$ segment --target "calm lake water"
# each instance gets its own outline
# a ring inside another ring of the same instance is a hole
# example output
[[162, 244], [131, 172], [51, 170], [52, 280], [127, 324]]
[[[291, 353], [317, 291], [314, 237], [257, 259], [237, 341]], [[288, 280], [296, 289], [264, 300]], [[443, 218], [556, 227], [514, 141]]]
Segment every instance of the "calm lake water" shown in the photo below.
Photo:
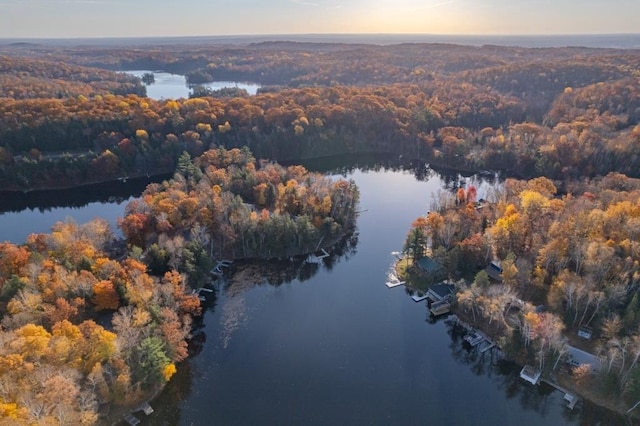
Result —
[[[152, 73], [156, 81], [147, 87], [147, 97], [154, 99], [169, 99], [188, 98], [192, 90], [187, 84], [185, 76], [163, 72], [157, 72], [145, 70], [126, 71], [126, 73], [140, 78], [146, 73]], [[250, 95], [255, 95], [260, 86], [259, 84], [222, 81], [215, 82], [202, 84], [200, 85], [204, 87], [215, 90], [231, 87], [237, 87], [241, 89], [245, 89]]]
[[[477, 185], [483, 196], [495, 183], [457, 176], [447, 179], [419, 166], [410, 171], [377, 167], [366, 169], [341, 168], [347, 177], [355, 179], [362, 193], [357, 235], [349, 248], [324, 260], [322, 265], [295, 265], [282, 269], [276, 278], [247, 286], [222, 286], [207, 308], [192, 343], [193, 356], [180, 365], [177, 373], [156, 401], [151, 403], [156, 412], [142, 419], [146, 425], [254, 425], [260, 424], [349, 425], [371, 424], [429, 425], [606, 425], [625, 424], [617, 416], [587, 403], [570, 412], [565, 406], [563, 395], [546, 386], [534, 387], [518, 379], [516, 366], [500, 361], [494, 352], [479, 353], [462, 346], [462, 332], [446, 319], [433, 320], [424, 302], [414, 303], [402, 287], [389, 289], [384, 285], [393, 259], [392, 252], [400, 250], [411, 222], [428, 210], [433, 194], [460, 181]], [[11, 236], [15, 227], [30, 228], [51, 226], [61, 206], [52, 210], [6, 213], [0, 216], [0, 233]], [[125, 205], [101, 199], [64, 213], [102, 216], [114, 221]], [[95, 192], [82, 190], [81, 197]], [[29, 219], [15, 222], [23, 214]]]

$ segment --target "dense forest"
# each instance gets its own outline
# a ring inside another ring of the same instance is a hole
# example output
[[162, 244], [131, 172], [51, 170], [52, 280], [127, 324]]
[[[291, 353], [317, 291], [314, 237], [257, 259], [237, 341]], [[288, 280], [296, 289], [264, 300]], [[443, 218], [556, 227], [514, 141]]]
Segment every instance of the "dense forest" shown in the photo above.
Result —
[[[194, 45], [139, 47], [0, 45], [0, 191], [54, 189], [176, 171], [172, 180], [148, 186], [140, 199], [129, 204], [119, 225], [126, 240], [117, 242], [105, 222], [57, 223], [50, 234], [31, 235], [24, 244], [0, 243], [0, 295], [2, 322], [0, 353], [0, 415], [10, 421], [76, 424], [95, 423], [99, 409], [135, 404], [167, 382], [186, 355], [192, 317], [200, 313], [199, 299], [191, 292], [209, 279], [214, 258], [275, 259], [304, 255], [332, 245], [354, 229], [359, 192], [354, 183], [310, 173], [300, 166], [280, 167], [275, 161], [308, 159], [347, 154], [374, 153], [461, 170], [504, 170], [515, 176], [480, 202], [474, 187], [437, 195], [428, 215], [414, 221], [404, 251], [416, 259], [428, 251], [454, 277], [469, 277], [469, 286], [460, 281], [457, 298], [460, 308], [505, 336], [499, 345], [514, 358], [536, 361], [541, 368], [553, 371], [564, 354], [565, 342], [583, 325], [595, 330], [594, 347], [606, 366], [598, 378], [578, 367], [575, 381], [593, 384], [630, 402], [640, 400], [639, 245], [640, 137], [640, 51], [575, 48], [537, 49], [490, 46], [476, 47], [435, 44], [372, 45], [270, 42], [235, 46]], [[253, 81], [264, 86], [252, 97], [238, 90], [195, 90], [191, 99], [148, 99], [143, 81], [115, 71], [134, 69], [158, 70], [179, 73], [195, 84], [218, 80]], [[501, 260], [502, 283], [496, 286], [482, 269], [492, 260]]]
[[0, 348], [0, 403], [3, 421], [25, 424], [93, 424], [98, 420], [99, 409], [135, 404], [163, 385], [176, 371], [176, 364], [187, 357], [187, 339], [190, 335], [192, 316], [200, 312], [200, 300], [189, 292], [184, 276], [172, 269], [162, 276], [149, 275], [145, 264], [130, 255], [119, 260], [109, 256], [113, 235], [106, 221], [96, 220], [81, 226], [71, 221], [54, 224], [51, 234], [31, 234], [25, 244], [17, 245], [6, 242], [0, 244], [0, 296], [2, 303], [2, 328]]
[[287, 258], [316, 251], [321, 247], [328, 247], [354, 230], [359, 194], [354, 183], [339, 179], [335, 181], [320, 174], [307, 172], [302, 166], [291, 166], [285, 169], [281, 165], [265, 162], [258, 164], [247, 150], [221, 148], [208, 151], [192, 162], [187, 152], [180, 157], [176, 174], [171, 181], [149, 185], [140, 199], [132, 202], [127, 206], [124, 217], [119, 224], [129, 244], [145, 250], [144, 254], [152, 271], [161, 274], [172, 268], [177, 268], [187, 273], [193, 285], [207, 278], [211, 265], [207, 258], [260, 259]]
[[[503, 189], [494, 191], [481, 203], [476, 201], [475, 188], [459, 189], [456, 194], [447, 193], [434, 200], [429, 215], [417, 218], [408, 234], [405, 246], [406, 254], [416, 259], [428, 252], [446, 268], [451, 277], [469, 277], [459, 282], [457, 304], [476, 321], [480, 320], [501, 337], [501, 345], [512, 357], [533, 363], [547, 372], [562, 367], [567, 343], [586, 346], [576, 338], [578, 329], [588, 327], [596, 337], [594, 342], [586, 342], [587, 348], [600, 356], [603, 367], [597, 376], [587, 366], [574, 370], [574, 377], [583, 385], [593, 385], [607, 396], [620, 395], [631, 405], [640, 399], [640, 339], [638, 294], [640, 273], [639, 227], [640, 217], [640, 181], [613, 172], [603, 178], [575, 181], [565, 187], [561, 196], [552, 181], [542, 177], [527, 181], [508, 179]], [[499, 279], [483, 269], [492, 260], [497, 261], [502, 269]]]
[[[601, 175], [614, 171], [636, 176], [638, 168], [637, 140], [639, 136], [640, 104], [638, 67], [640, 59], [636, 51], [576, 48], [554, 49], [529, 49], [491, 46], [479, 47], [411, 44], [395, 46], [374, 46], [291, 43], [266, 43], [232, 48], [138, 49], [61, 48], [50, 50], [4, 47], [0, 75], [20, 87], [7, 86], [0, 109], [0, 181], [5, 189], [19, 190], [65, 186], [173, 171], [183, 150], [197, 157], [211, 146], [248, 147], [257, 157], [280, 161], [357, 152], [387, 152], [423, 160], [443, 166], [470, 169], [504, 169], [526, 178], [545, 176], [560, 179]], [[263, 87], [258, 95], [249, 97], [234, 90], [215, 98], [206, 90], [195, 90], [197, 98], [157, 101], [142, 97], [144, 85], [120, 74], [87, 66], [126, 69], [142, 67], [201, 75], [209, 73], [211, 79], [249, 80], [275, 85]], [[27, 84], [28, 79], [38, 79], [38, 85]]]

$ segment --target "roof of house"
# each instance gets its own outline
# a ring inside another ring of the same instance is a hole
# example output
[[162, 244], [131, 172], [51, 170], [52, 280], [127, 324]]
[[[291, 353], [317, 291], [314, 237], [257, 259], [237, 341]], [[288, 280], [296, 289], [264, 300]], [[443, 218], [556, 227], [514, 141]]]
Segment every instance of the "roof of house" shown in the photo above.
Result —
[[502, 269], [499, 261], [492, 261], [485, 269], [485, 270], [489, 276], [491, 278], [497, 281], [502, 281]]
[[425, 271], [429, 273], [434, 273], [441, 272], [443, 268], [440, 264], [429, 257], [425, 256], [426, 257], [420, 258], [417, 262], [419, 267], [423, 269]]
[[591, 365], [592, 370], [596, 371], [600, 369], [602, 365], [600, 359], [596, 356], [590, 353], [581, 350], [572, 346], [567, 345], [568, 353], [567, 353], [571, 361], [575, 364], [587, 364]]
[[435, 285], [430, 288], [428, 292], [431, 293], [435, 294], [443, 298], [453, 293], [454, 293], [455, 288], [453, 285], [445, 283], [441, 283]]

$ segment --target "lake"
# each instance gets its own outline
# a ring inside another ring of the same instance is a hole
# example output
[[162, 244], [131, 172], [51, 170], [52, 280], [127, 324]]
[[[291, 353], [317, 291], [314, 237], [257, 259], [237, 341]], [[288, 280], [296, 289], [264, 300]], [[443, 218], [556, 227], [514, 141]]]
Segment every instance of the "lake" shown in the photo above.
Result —
[[[533, 387], [518, 378], [518, 367], [502, 361], [493, 350], [483, 354], [463, 346], [461, 330], [445, 318], [432, 319], [424, 302], [414, 303], [402, 286], [390, 290], [384, 285], [394, 258], [392, 252], [400, 250], [412, 220], [428, 211], [433, 194], [462, 182], [476, 184], [482, 197], [500, 183], [492, 178], [442, 176], [419, 164], [405, 171], [402, 167], [339, 168], [346, 177], [354, 179], [360, 188], [361, 201], [357, 235], [344, 247], [319, 265], [286, 263], [276, 275], [253, 285], [220, 286], [215, 300], [209, 303], [191, 344], [192, 357], [178, 366], [178, 372], [158, 398], [150, 403], [156, 411], [149, 417], [138, 416], [148, 425], [364, 424], [501, 425], [560, 425], [623, 424], [620, 418], [587, 402], [572, 411], [566, 409], [562, 394], [546, 386]], [[123, 203], [88, 199], [86, 206], [70, 212], [90, 217], [98, 215], [112, 221], [122, 213]], [[24, 212], [29, 217], [20, 227], [49, 226], [60, 212], [51, 210]], [[7, 236], [17, 225], [6, 219], [22, 215], [21, 211], [0, 215], [0, 233]], [[80, 190], [82, 198], [95, 192]]]
[[[188, 98], [192, 90], [186, 82], [185, 76], [181, 75], [158, 71], [140, 70], [134, 70], [130, 71], [125, 71], [125, 73], [141, 78], [146, 73], [153, 73], [155, 80], [153, 84], [146, 86], [147, 90], [147, 97], [158, 100], [163, 99], [169, 99]], [[255, 95], [260, 87], [260, 84], [223, 81], [214, 82], [201, 84], [201, 86], [214, 90], [225, 88], [235, 87], [246, 90], [251, 95]]]

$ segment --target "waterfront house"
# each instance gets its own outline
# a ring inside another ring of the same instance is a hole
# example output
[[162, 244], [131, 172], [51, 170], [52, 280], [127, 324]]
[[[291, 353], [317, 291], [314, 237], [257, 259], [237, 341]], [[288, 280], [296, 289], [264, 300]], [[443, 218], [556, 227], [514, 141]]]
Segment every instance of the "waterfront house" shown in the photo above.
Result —
[[443, 282], [433, 286], [428, 290], [427, 294], [427, 298], [433, 302], [448, 301], [452, 299], [455, 292], [455, 287], [447, 282]]
[[419, 269], [429, 276], [433, 281], [431, 282], [436, 282], [445, 279], [447, 275], [444, 267], [434, 260], [428, 256], [426, 256], [421, 258], [417, 261], [417, 265]]
[[597, 373], [601, 370], [602, 366], [602, 361], [596, 356], [592, 354], [569, 345], [566, 345], [567, 351], [567, 359], [569, 364], [574, 367], [577, 367], [581, 365], [589, 365], [592, 373]]

